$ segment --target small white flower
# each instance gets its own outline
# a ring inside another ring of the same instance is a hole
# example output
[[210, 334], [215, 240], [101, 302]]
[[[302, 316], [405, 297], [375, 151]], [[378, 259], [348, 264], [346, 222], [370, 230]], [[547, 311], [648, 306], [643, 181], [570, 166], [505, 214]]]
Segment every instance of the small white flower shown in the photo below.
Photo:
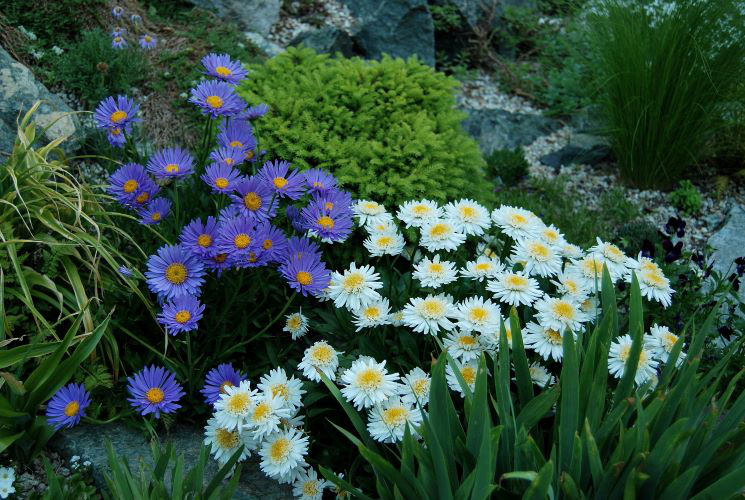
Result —
[[438, 206], [436, 202], [424, 199], [419, 201], [408, 201], [401, 205], [397, 213], [397, 218], [403, 222], [407, 228], [412, 227], [421, 227], [426, 224], [434, 221], [443, 217], [444, 213], [442, 209]]
[[397, 393], [398, 388], [397, 382], [400, 376], [396, 373], [389, 373], [385, 368], [385, 360], [379, 363], [372, 358], [362, 356], [353, 362], [351, 367], [341, 375], [341, 382], [344, 386], [341, 391], [345, 398], [359, 410], [381, 403], [391, 396]]
[[557, 330], [548, 328], [536, 323], [531, 322], [526, 325], [524, 331], [526, 332], [523, 339], [525, 348], [536, 351], [544, 360], [551, 358], [559, 362], [563, 357], [563, 336], [561, 332]]
[[338, 352], [325, 341], [318, 341], [305, 350], [303, 358], [298, 365], [298, 369], [302, 370], [303, 375], [311, 381], [320, 382], [321, 378], [317, 370], [321, 372], [331, 380], [335, 380], [335, 373], [338, 366]]
[[447, 204], [444, 208], [446, 217], [455, 223], [459, 230], [467, 235], [482, 235], [490, 227], [491, 223], [488, 210], [481, 205], [470, 199], [462, 199], [457, 202]]
[[665, 309], [671, 304], [674, 291], [670, 286], [670, 280], [660, 272], [650, 270], [639, 273], [638, 279], [641, 293], [643, 297], [660, 302]]
[[[610, 374], [617, 378], [621, 379], [625, 372], [633, 341], [630, 335], [625, 335], [617, 338], [611, 345], [608, 357], [608, 366]], [[650, 349], [650, 339], [645, 334], [634, 380], [636, 385], [641, 385], [648, 380], [655, 376], [658, 363], [654, 358], [652, 351]]]
[[302, 388], [302, 382], [294, 377], [288, 378], [286, 373], [282, 367], [270, 370], [268, 374], [262, 376], [257, 386], [259, 390], [265, 393], [280, 397], [286, 406], [293, 410], [302, 406], [302, 395], [306, 392]]
[[466, 267], [460, 270], [461, 276], [475, 280], [480, 282], [486, 278], [492, 278], [504, 271], [504, 265], [499, 262], [496, 258], [492, 258], [485, 256], [479, 256], [476, 261], [470, 261], [466, 263]]
[[[654, 356], [664, 363], [667, 363], [670, 354], [679, 338], [679, 336], [672, 333], [667, 327], [654, 324], [650, 330], [651, 340], [650, 338], [649, 346], [652, 351]], [[687, 354], [681, 350], [674, 366], [678, 367], [682, 364]]]
[[531, 237], [535, 237], [539, 235], [543, 225], [542, 221], [532, 212], [528, 210], [503, 205], [491, 212], [491, 217], [494, 222], [502, 231], [513, 239]]
[[387, 213], [384, 206], [374, 201], [368, 200], [360, 200], [352, 206], [354, 214], [357, 219], [360, 226], [364, 226], [368, 224], [374, 224], [377, 222], [384, 220], [390, 220], [391, 215]]
[[11, 485], [15, 480], [15, 470], [11, 467], [0, 467], [0, 484], [4, 484]]
[[[461, 375], [469, 389], [473, 392], [477, 376], [478, 365], [476, 361], [473, 361], [462, 363], [456, 360], [455, 362], [458, 366]], [[454, 371], [449, 364], [446, 367], [446, 380], [451, 390], [458, 392], [463, 398], [465, 394]]]
[[291, 407], [285, 404], [285, 401], [281, 395], [269, 392], [262, 394], [256, 401], [247, 424], [244, 426], [244, 430], [248, 430], [252, 432], [254, 437], [259, 440], [275, 432], [279, 431], [280, 422], [284, 419], [291, 418], [292, 412]]
[[536, 317], [537, 321], [546, 328], [562, 331], [568, 329], [574, 332], [578, 332], [581, 328], [581, 324], [588, 320], [587, 316], [575, 302], [552, 297], [544, 297], [535, 303]]
[[449, 251], [455, 250], [466, 241], [466, 235], [458, 230], [454, 223], [448, 220], [440, 219], [427, 223], [421, 227], [421, 234], [420, 245], [428, 251], [433, 252], [442, 250]]
[[405, 246], [405, 241], [402, 235], [396, 232], [383, 232], [372, 234], [362, 243], [371, 256], [378, 257], [385, 255], [389, 255], [393, 256], [401, 254]]
[[532, 382], [542, 388], [555, 384], [555, 377], [551, 375], [545, 367], [538, 362], [534, 362], [529, 366], [529, 370]]
[[585, 301], [590, 291], [585, 286], [586, 282], [578, 279], [572, 274], [566, 273], [562, 273], [557, 276], [556, 280], [552, 280], [551, 283], [555, 285], [559, 294], [561, 294], [562, 298], [568, 300], [573, 301], [580, 304]]
[[351, 311], [357, 310], [371, 302], [380, 300], [381, 296], [376, 290], [382, 288], [383, 284], [380, 280], [380, 276], [372, 266], [366, 265], [358, 268], [354, 262], [352, 262], [349, 269], [345, 270], [343, 274], [336, 272], [332, 273], [331, 283], [329, 287], [329, 297], [334, 301], [334, 305], [338, 308], [346, 307]]
[[407, 375], [403, 377], [399, 387], [399, 391], [403, 401], [408, 404], [424, 407], [428, 402], [431, 383], [431, 377], [419, 367], [414, 367]]
[[240, 433], [236, 430], [230, 430], [219, 425], [216, 417], [212, 417], [208, 421], [205, 427], [205, 435], [204, 444], [212, 446], [210, 452], [220, 464], [225, 464], [242, 444], [244, 448], [237, 462], [245, 460], [258, 446], [258, 441], [256, 441], [250, 433]]
[[507, 343], [510, 349], [512, 346], [512, 335], [510, 319], [508, 318], [499, 318], [497, 322], [497, 329], [488, 330], [481, 335], [479, 340], [487, 351], [494, 352], [499, 350], [501, 331], [502, 324], [504, 326]]
[[563, 257], [570, 259], [578, 259], [582, 258], [584, 254], [582, 250], [579, 246], [569, 243], [564, 243], [560, 248]]
[[525, 238], [527, 239], [517, 239], [513, 247], [510, 261], [514, 264], [518, 263], [522, 265], [525, 273], [530, 276], [533, 275], [544, 277], [554, 276], [561, 272], [561, 257], [550, 245], [538, 239]]
[[464, 299], [458, 306], [458, 327], [462, 330], [469, 332], [474, 331], [481, 333], [498, 331], [501, 316], [499, 306], [490, 300], [477, 296]]
[[385, 218], [372, 224], [368, 223], [365, 227], [369, 235], [374, 235], [398, 233], [398, 229], [394, 221], [392, 216], [389, 215], [390, 218]]
[[651, 259], [642, 255], [641, 251], [636, 259], [629, 258], [626, 262], [628, 270], [624, 278], [629, 284], [632, 280], [632, 275], [631, 271], [635, 271], [637, 275], [641, 272], [645, 271], [662, 273], [662, 269]]
[[370, 328], [385, 325], [390, 323], [390, 305], [387, 298], [381, 298], [379, 301], [372, 302], [356, 311], [352, 312], [355, 317], [353, 323], [357, 326], [356, 331], [360, 331], [365, 328]]
[[399, 310], [390, 314], [389, 318], [391, 322], [392, 325], [396, 327], [402, 326], [404, 323], [404, 314], [403, 310]]
[[507, 271], [497, 275], [494, 280], [490, 280], [487, 284], [487, 290], [494, 293], [494, 297], [505, 303], [514, 306], [522, 304], [531, 305], [538, 298], [542, 295], [541, 291], [536, 280], [527, 276], [520, 272], [511, 272]]
[[553, 225], [548, 226], [544, 225], [538, 232], [538, 237], [544, 242], [554, 247], [561, 249], [564, 245], [568, 245], [563, 234]]
[[368, 412], [368, 423], [367, 428], [372, 438], [383, 443], [394, 443], [402, 440], [407, 424], [413, 437], [418, 436], [416, 429], [422, 422], [422, 417], [421, 410], [408, 403], [404, 402], [398, 395], [389, 398], [380, 405], [376, 405]]
[[11, 484], [0, 484], [0, 498], [4, 499], [9, 497], [8, 496], [16, 491], [13, 485]]
[[65, 50], [61, 48], [55, 45], [56, 46], [52, 46], [51, 51], [56, 55], [61, 55], [64, 51]]
[[289, 332], [293, 341], [307, 334], [309, 324], [307, 318], [302, 313], [302, 309], [300, 311], [286, 316], [286, 322], [283, 331]]
[[478, 359], [483, 350], [483, 346], [479, 341], [479, 337], [469, 332], [464, 332], [452, 331], [444, 340], [444, 346], [453, 357], [464, 362]]
[[224, 391], [214, 405], [216, 419], [219, 426], [231, 430], [236, 430], [240, 433], [247, 422], [253, 409], [255, 399], [257, 398], [257, 390], [250, 390], [250, 381], [244, 380], [237, 386], [225, 386]]
[[425, 298], [416, 297], [410, 299], [409, 303], [405, 306], [403, 312], [404, 318], [404, 324], [412, 328], [416, 333], [436, 334], [442, 329], [448, 331], [452, 330], [456, 325], [450, 319], [457, 317], [457, 310], [454, 305], [452, 297], [444, 294], [430, 295]]
[[[602, 283], [604, 261], [599, 253], [592, 255], [588, 255], [578, 260], [572, 262], [565, 270], [566, 274], [572, 275], [575, 279], [581, 283], [584, 288], [592, 292], [596, 291], [601, 289]], [[618, 276], [614, 277], [611, 273], [611, 279], [614, 281], [618, 279]]]
[[319, 479], [316, 471], [312, 468], [304, 469], [298, 474], [293, 485], [293, 495], [297, 498], [304, 500], [320, 500], [323, 496], [323, 492], [325, 488], [329, 487], [333, 484], [324, 479]]
[[593, 255], [600, 255], [608, 268], [611, 276], [622, 277], [626, 272], [627, 268], [627, 264], [630, 260], [617, 246], [607, 242], [603, 242], [600, 238], [597, 238], [597, 244], [588, 250], [588, 254]]
[[294, 428], [290, 428], [270, 435], [263, 443], [259, 453], [261, 459], [260, 468], [266, 475], [283, 483], [291, 483], [299, 474], [299, 469], [308, 465], [304, 458], [307, 454], [309, 438]]
[[437, 288], [457, 280], [457, 273], [454, 262], [445, 261], [441, 261], [439, 255], [435, 255], [432, 259], [425, 257], [415, 266], [412, 275], [415, 279], [419, 280], [423, 287]]
[[586, 314], [588, 318], [588, 322], [594, 323], [597, 318], [600, 317], [601, 313], [600, 301], [597, 295], [593, 295], [584, 300], [580, 305], [581, 310]]

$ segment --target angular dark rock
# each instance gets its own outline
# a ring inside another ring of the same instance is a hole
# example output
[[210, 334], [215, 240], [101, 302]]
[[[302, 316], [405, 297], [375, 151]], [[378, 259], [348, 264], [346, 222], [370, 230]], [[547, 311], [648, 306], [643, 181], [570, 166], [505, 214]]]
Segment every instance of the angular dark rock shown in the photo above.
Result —
[[[713, 269], [726, 277], [735, 271], [735, 259], [739, 257], [745, 257], [745, 209], [742, 205], [735, 203], [729, 211], [722, 226], [711, 235], [707, 243], [714, 250], [711, 256], [713, 263]], [[745, 275], [739, 279], [741, 280], [739, 294], [740, 300], [745, 301]]]
[[281, 0], [188, 0], [191, 4], [213, 13], [222, 19], [236, 23], [241, 29], [258, 33], [262, 35], [268, 34], [274, 24], [278, 21], [281, 4]]
[[498, 149], [513, 149], [520, 146], [527, 146], [539, 137], [550, 134], [561, 127], [561, 123], [548, 117], [530, 114], [514, 113], [499, 109], [474, 109], [466, 108], [465, 110], [469, 115], [463, 123], [464, 130], [479, 142], [483, 154], [487, 155]]
[[556, 151], [543, 156], [539, 160], [545, 165], [558, 169], [563, 165], [578, 164], [584, 164], [593, 166], [603, 162], [609, 160], [612, 154], [611, 148], [607, 140], [603, 138], [587, 134], [573, 134], [568, 144], [562, 148]]
[[326, 53], [333, 54], [340, 53], [346, 57], [351, 57], [355, 55], [354, 47], [354, 43], [350, 35], [336, 27], [332, 26], [326, 26], [319, 29], [315, 29], [301, 32], [290, 42], [290, 45], [303, 45], [314, 50], [319, 53]]

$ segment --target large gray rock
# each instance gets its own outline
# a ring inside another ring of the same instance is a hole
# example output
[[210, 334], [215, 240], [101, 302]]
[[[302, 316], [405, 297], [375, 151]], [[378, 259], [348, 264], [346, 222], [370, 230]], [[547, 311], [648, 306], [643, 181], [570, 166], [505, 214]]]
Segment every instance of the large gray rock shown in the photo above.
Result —
[[544, 116], [530, 114], [514, 113], [499, 109], [475, 109], [465, 108], [468, 116], [463, 123], [464, 129], [475, 139], [479, 142], [482, 151], [486, 156], [496, 149], [513, 149], [520, 146], [527, 146], [539, 137], [550, 134], [561, 127], [560, 122]]
[[326, 53], [333, 54], [340, 53], [346, 57], [351, 57], [355, 55], [353, 39], [348, 34], [336, 27], [332, 26], [324, 26], [326, 27], [301, 32], [290, 42], [290, 46], [303, 45], [314, 50], [319, 53]]
[[9, 153], [12, 149], [17, 133], [17, 124], [26, 112], [32, 107], [35, 102], [40, 100], [44, 101], [35, 113], [34, 118], [37, 124], [37, 134], [41, 133], [42, 129], [47, 128], [42, 137], [47, 142], [62, 136], [70, 137], [63, 145], [65, 150], [69, 152], [74, 151], [79, 144], [78, 138], [73, 136], [80, 128], [79, 120], [71, 114], [73, 110], [58, 97], [50, 92], [44, 85], [37, 81], [31, 71], [21, 63], [16, 61], [4, 50], [0, 46], [0, 152]]
[[378, 59], [385, 53], [395, 57], [407, 58], [415, 54], [421, 61], [433, 67], [435, 63], [434, 34], [433, 22], [426, 0], [343, 0], [356, 20], [355, 32], [353, 38], [356, 45], [367, 58]]
[[[735, 271], [734, 260], [739, 257], [745, 257], [745, 208], [739, 204], [735, 203], [728, 213], [724, 223], [708, 240], [708, 244], [713, 250], [712, 257], [713, 269], [725, 276], [727, 276]], [[745, 300], [745, 281], [740, 286], [739, 295], [741, 300]]]
[[582, 164], [594, 166], [610, 159], [612, 152], [609, 142], [604, 138], [588, 134], [573, 134], [568, 144], [562, 148], [556, 151], [543, 156], [539, 160], [546, 165], [558, 169], [563, 165], [578, 164]]
[[244, 36], [268, 57], [273, 57], [283, 52], [284, 50], [281, 46], [269, 40], [264, 36], [258, 33], [249, 31], [244, 33]]
[[[92, 463], [93, 478], [100, 488], [105, 488], [104, 473], [110, 473], [106, 448], [106, 440], [111, 442], [117, 456], [126, 457], [133, 472], [137, 475], [139, 460], [143, 459], [152, 468], [150, 445], [142, 433], [121, 424], [114, 424], [93, 426], [85, 424], [57, 433], [51, 445], [68, 459], [75, 455], [81, 457], [81, 462], [88, 460]], [[258, 462], [255, 455], [243, 464], [240, 482], [234, 498], [239, 499], [264, 499], [275, 500], [292, 498], [291, 489], [268, 478], [259, 470]], [[203, 437], [200, 429], [184, 426], [178, 426], [166, 436], [161, 436], [162, 440], [172, 442], [177, 455], [183, 453], [186, 471], [197, 464]], [[216, 462], [210, 458], [205, 469], [205, 482], [209, 482], [218, 469]]]
[[191, 4], [215, 14], [222, 19], [236, 23], [241, 29], [265, 35], [269, 33], [272, 27], [279, 19], [281, 0], [188, 0]]

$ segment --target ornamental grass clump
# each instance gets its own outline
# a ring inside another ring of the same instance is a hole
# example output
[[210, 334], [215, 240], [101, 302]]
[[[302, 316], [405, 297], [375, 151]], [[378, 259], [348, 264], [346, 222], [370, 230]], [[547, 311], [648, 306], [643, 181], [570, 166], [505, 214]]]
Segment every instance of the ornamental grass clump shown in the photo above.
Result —
[[696, 0], [664, 3], [647, 1], [639, 3], [616, 0], [601, 0], [588, 17], [593, 45], [597, 53], [597, 63], [593, 69], [600, 84], [600, 109], [622, 176], [629, 182], [642, 188], [669, 187], [685, 176], [691, 176], [693, 170], [700, 162], [713, 154], [712, 143], [745, 72], [744, 15], [736, 0]]

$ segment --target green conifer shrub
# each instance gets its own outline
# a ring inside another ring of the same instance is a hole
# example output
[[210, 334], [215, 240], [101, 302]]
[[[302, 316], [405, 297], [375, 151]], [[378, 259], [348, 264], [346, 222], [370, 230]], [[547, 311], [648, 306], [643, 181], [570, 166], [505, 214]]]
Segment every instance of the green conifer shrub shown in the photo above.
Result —
[[329, 169], [347, 189], [362, 197], [383, 201], [390, 206], [412, 198], [425, 197], [439, 201], [467, 197], [487, 203], [492, 197], [492, 188], [485, 175], [484, 161], [475, 142], [459, 126], [464, 114], [455, 109], [454, 88], [458, 82], [417, 61], [386, 58], [377, 63], [359, 59], [333, 58], [302, 48], [291, 48], [286, 52], [254, 68], [249, 78], [238, 91], [251, 105], [262, 101], [269, 106], [270, 112], [255, 124], [257, 137], [262, 137], [261, 148], [266, 149], [269, 158], [282, 158], [302, 169], [317, 167]]

